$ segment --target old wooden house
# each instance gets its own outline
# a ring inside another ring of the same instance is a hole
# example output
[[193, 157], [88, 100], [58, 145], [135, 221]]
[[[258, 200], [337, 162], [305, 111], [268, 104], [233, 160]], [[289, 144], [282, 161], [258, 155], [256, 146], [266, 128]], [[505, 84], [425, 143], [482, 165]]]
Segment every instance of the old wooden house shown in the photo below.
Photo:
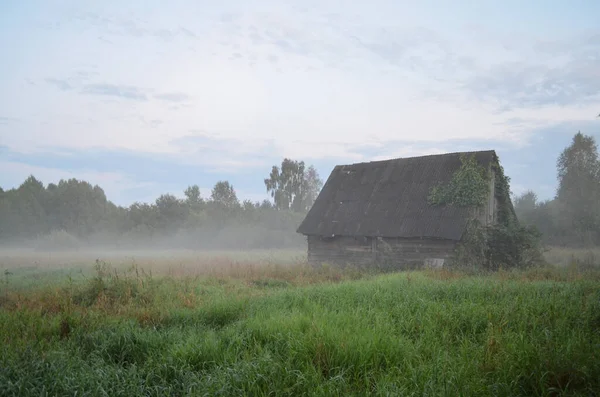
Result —
[[460, 153], [452, 153], [335, 166], [312, 207], [296, 232], [307, 236], [309, 263], [333, 263], [364, 265], [378, 263], [400, 268], [423, 265], [442, 266], [450, 256], [463, 235], [469, 220], [475, 218], [484, 224], [496, 223], [498, 204], [508, 200], [511, 209], [510, 197], [503, 197], [495, 190], [495, 174], [493, 164], [499, 162], [495, 150], [463, 153], [473, 156], [480, 165], [488, 169], [491, 174], [487, 204], [476, 208], [447, 205], [431, 205], [428, 199], [432, 187], [449, 182], [454, 174], [461, 166]]

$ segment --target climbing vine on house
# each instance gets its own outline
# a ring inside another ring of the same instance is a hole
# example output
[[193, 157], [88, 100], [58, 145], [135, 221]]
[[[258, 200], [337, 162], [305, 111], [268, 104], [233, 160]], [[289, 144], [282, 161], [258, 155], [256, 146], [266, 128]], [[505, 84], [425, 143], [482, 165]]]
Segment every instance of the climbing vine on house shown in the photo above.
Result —
[[477, 161], [473, 155], [469, 156], [465, 154], [460, 154], [461, 166], [447, 185], [439, 185], [432, 188], [428, 198], [430, 204], [435, 205], [453, 205], [463, 207], [482, 207], [486, 202], [488, 197], [489, 189], [490, 173], [483, 167], [477, 163]]
[[[510, 180], [504, 173], [503, 167], [495, 161], [490, 168], [494, 171], [494, 186], [498, 204], [497, 211], [497, 223], [493, 225], [482, 225], [476, 218], [469, 221], [460, 244], [456, 248], [453, 261], [457, 266], [482, 267], [492, 270], [500, 268], [525, 267], [542, 262], [542, 256], [540, 242], [540, 235], [536, 229], [520, 226], [513, 210], [510, 198]], [[455, 173], [448, 184], [435, 186], [430, 192], [428, 199], [431, 205], [451, 205], [472, 208], [479, 208], [485, 205], [488, 199], [490, 182], [492, 175], [486, 168], [478, 164], [474, 156], [469, 156], [461, 154], [461, 166]]]
[[510, 187], [510, 178], [505, 175], [503, 167], [499, 163], [495, 162], [492, 165], [495, 175], [495, 193], [497, 197], [500, 197], [497, 214], [498, 223], [506, 226], [507, 227], [514, 224], [516, 221], [516, 217], [510, 199], [511, 194]]

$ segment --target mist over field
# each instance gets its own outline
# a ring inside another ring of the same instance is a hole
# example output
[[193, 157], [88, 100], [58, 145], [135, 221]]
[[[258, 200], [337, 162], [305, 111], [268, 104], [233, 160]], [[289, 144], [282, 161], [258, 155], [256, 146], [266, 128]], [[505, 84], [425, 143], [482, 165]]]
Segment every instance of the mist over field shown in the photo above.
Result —
[[0, 250], [36, 252], [75, 252], [90, 252], [103, 251], [128, 252], [132, 251], [140, 253], [148, 251], [155, 253], [162, 251], [188, 251], [193, 252], [261, 250], [306, 249], [306, 238], [295, 232], [294, 225], [290, 223], [286, 229], [263, 224], [234, 225], [217, 228], [209, 226], [197, 228], [188, 228], [168, 233], [144, 233], [110, 234], [106, 233], [85, 237], [76, 237], [64, 231], [53, 231], [35, 238], [13, 239], [0, 245]]

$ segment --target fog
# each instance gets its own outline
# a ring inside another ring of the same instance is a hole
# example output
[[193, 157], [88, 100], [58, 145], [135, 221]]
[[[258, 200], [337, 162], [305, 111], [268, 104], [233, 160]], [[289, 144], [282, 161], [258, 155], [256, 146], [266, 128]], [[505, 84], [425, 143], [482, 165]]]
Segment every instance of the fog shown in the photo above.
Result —
[[137, 264], [145, 267], [165, 269], [183, 266], [190, 271], [197, 267], [221, 265], [271, 263], [286, 264], [303, 262], [306, 257], [306, 239], [292, 228], [287, 231], [267, 228], [265, 225], [255, 224], [242, 227], [202, 228], [179, 230], [172, 233], [153, 234], [149, 236], [126, 234], [110, 234], [106, 233], [86, 238], [78, 238], [64, 231], [55, 231], [36, 238], [16, 239], [0, 246], [0, 267], [18, 268], [23, 267], [60, 268], [91, 266], [98, 260], [117, 265]]
[[217, 229], [208, 227], [202, 228], [176, 230], [171, 233], [153, 233], [149, 235], [140, 233], [111, 234], [107, 233], [80, 238], [61, 230], [52, 232], [35, 238], [13, 239], [6, 243], [0, 245], [0, 249], [4, 251], [53, 252], [92, 252], [96, 251], [139, 252], [187, 251], [191, 252], [269, 250], [278, 249], [301, 249], [306, 247], [306, 241], [305, 237], [295, 232], [292, 224], [289, 230], [273, 229], [257, 224], [236, 227], [230, 226]]
[[[306, 263], [306, 243], [303, 236], [272, 232], [266, 234], [264, 229], [253, 228], [255, 234], [263, 239], [247, 234], [248, 230], [240, 228], [222, 229], [218, 234], [210, 237], [210, 231], [199, 229], [186, 232], [181, 231], [169, 236], [155, 236], [151, 238], [139, 238], [132, 241], [108, 235], [102, 240], [78, 239], [63, 232], [55, 232], [37, 239], [22, 239], [0, 246], [0, 270], [12, 275], [19, 268], [18, 274], [33, 282], [40, 277], [40, 282], [58, 277], [57, 281], [66, 281], [69, 275], [78, 279], [84, 274], [94, 273], [97, 265], [128, 271], [134, 268], [154, 275], [185, 276], [206, 274], [215, 275], [242, 275], [268, 267], [302, 265]], [[271, 234], [275, 239], [267, 244], [261, 244]], [[49, 278], [49, 272], [60, 272]]]
[[154, 202], [146, 203], [136, 202], [127, 207], [115, 205], [106, 195], [102, 187], [74, 178], [46, 184], [32, 175], [27, 178], [19, 186], [6, 191], [0, 189], [0, 247], [9, 252], [43, 253], [47, 252], [88, 253], [102, 252], [106, 258], [108, 252], [123, 253], [163, 252], [180, 251], [198, 252], [268, 250], [296, 250], [305, 248], [305, 238], [295, 231], [312, 205], [322, 185], [319, 175], [312, 166], [306, 167], [303, 162], [285, 159], [279, 167], [273, 166], [270, 177], [262, 182], [273, 197], [272, 201], [255, 202], [239, 200], [234, 186], [227, 181], [216, 181], [209, 198], [202, 198], [198, 185], [192, 185], [185, 189], [183, 199], [169, 193], [161, 194]]
[[295, 264], [304, 264], [306, 260], [306, 249], [268, 249], [238, 250], [219, 250], [161, 249], [150, 246], [133, 249], [109, 249], [98, 246], [89, 246], [74, 250], [37, 250], [24, 246], [6, 247], [0, 247], [0, 269], [10, 270], [27, 268], [33, 271], [41, 271], [57, 269], [73, 270], [84, 269], [90, 269], [98, 263], [102, 263], [121, 268], [137, 265], [146, 270], [157, 271], [161, 273], [178, 271], [186, 274], [204, 272], [208, 270], [231, 270], [236, 267], [243, 267], [265, 265], [285, 266]]

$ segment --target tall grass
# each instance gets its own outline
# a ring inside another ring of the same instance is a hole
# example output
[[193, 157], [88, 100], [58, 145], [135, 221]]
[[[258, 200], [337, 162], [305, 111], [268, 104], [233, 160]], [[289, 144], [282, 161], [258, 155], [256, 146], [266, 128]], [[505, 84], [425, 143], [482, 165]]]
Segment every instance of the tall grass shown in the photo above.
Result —
[[3, 286], [0, 322], [0, 395], [391, 395], [465, 395], [488, 396], [549, 395], [593, 395], [600, 390], [600, 271], [593, 269], [537, 269], [476, 275], [440, 270], [385, 274], [346, 273], [334, 268], [313, 269], [300, 264], [284, 266], [268, 263], [242, 270], [238, 267], [199, 274], [156, 275], [137, 266], [115, 268], [99, 259], [92, 273], [81, 280], [66, 282], [57, 287], [47, 286], [11, 289], [10, 283]]

